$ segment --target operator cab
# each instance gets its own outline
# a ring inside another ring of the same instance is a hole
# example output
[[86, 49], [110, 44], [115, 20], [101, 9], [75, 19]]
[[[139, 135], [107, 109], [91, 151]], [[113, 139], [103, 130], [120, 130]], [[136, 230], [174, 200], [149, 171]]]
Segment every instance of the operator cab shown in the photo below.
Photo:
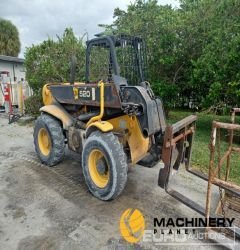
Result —
[[108, 36], [100, 37], [87, 41], [86, 62], [86, 82], [96, 82], [100, 80], [107, 82], [113, 82], [117, 85], [138, 85], [142, 82], [146, 81], [147, 73], [146, 52], [146, 48], [145, 44], [142, 39], [138, 37], [134, 37], [126, 35], [121, 35], [116, 37], [114, 36]]

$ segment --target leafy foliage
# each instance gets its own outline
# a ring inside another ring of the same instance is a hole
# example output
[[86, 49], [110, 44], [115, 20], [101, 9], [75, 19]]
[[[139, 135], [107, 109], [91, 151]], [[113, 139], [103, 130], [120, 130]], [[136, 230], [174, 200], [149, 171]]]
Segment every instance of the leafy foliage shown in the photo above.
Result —
[[10, 21], [6, 20], [0, 18], [0, 54], [2, 55], [13, 56], [17, 57], [20, 51], [21, 46], [20, 42], [19, 35], [18, 31], [15, 25], [13, 25]]
[[36, 94], [32, 96], [27, 98], [24, 102], [25, 108], [25, 113], [33, 116], [36, 117], [39, 115], [39, 109], [43, 106], [42, 99], [41, 95], [40, 94], [36, 95]]
[[240, 23], [240, 1], [236, 0], [180, 0], [180, 9], [174, 9], [167, 5], [163, 6], [159, 5], [157, 0], [138, 0], [129, 5], [127, 11], [122, 10], [118, 8], [114, 10], [114, 22], [110, 25], [101, 25], [107, 34], [111, 33], [116, 34], [126, 33], [143, 37], [146, 41], [148, 48], [149, 76], [149, 80], [152, 84], [156, 93], [167, 101], [168, 106], [183, 106], [190, 102], [194, 103], [194, 107], [203, 108], [207, 106], [217, 105], [222, 102], [227, 105], [240, 105], [237, 95], [232, 99], [233, 89], [232, 83], [238, 83], [240, 79], [240, 35], [239, 31]]
[[76, 38], [71, 28], [67, 28], [64, 32], [63, 36], [61, 37], [58, 36], [56, 41], [49, 38], [48, 40], [44, 41], [40, 44], [34, 45], [26, 50], [25, 59], [26, 74], [26, 78], [36, 94], [39, 91], [45, 83], [52, 82], [68, 82], [70, 79], [70, 63], [72, 56], [76, 57], [77, 61], [76, 70], [76, 81], [82, 80], [84, 77], [85, 53], [85, 49], [83, 43], [81, 39]]
[[[136, 0], [128, 6], [127, 11], [116, 8], [114, 12], [114, 22], [110, 25], [99, 25], [105, 28], [104, 34], [125, 34], [139, 36], [145, 40], [147, 45], [147, 58], [149, 67], [148, 78], [156, 94], [163, 98], [166, 107], [180, 107], [191, 106], [192, 108], [213, 110], [217, 112], [224, 112], [228, 107], [240, 105], [240, 96], [239, 92], [240, 82], [240, 34], [239, 30], [240, 24], [240, 0], [180, 0], [180, 8], [174, 10], [170, 5], [160, 6], [157, 0]], [[34, 90], [38, 91], [45, 82], [64, 82], [69, 80], [69, 60], [73, 55], [77, 57], [77, 81], [84, 78], [85, 65], [84, 47], [82, 40], [75, 37], [72, 29], [66, 29], [62, 37], [58, 37], [56, 41], [49, 39], [40, 44], [27, 49], [26, 58], [27, 79]], [[93, 59], [93, 68], [98, 67], [98, 61]]]

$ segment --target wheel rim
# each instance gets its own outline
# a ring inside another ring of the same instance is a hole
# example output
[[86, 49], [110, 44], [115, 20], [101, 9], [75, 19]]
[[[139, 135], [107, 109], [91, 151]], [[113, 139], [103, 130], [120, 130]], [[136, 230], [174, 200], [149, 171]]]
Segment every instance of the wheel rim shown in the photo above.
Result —
[[46, 156], [49, 155], [51, 148], [51, 141], [50, 136], [48, 132], [45, 128], [41, 128], [38, 133], [38, 142], [39, 148], [42, 154]]
[[104, 155], [100, 150], [96, 149], [92, 151], [91, 150], [88, 161], [89, 172], [92, 180], [97, 187], [101, 188], [105, 188], [107, 185], [108, 184], [110, 175], [109, 174], [109, 168], [108, 164]]

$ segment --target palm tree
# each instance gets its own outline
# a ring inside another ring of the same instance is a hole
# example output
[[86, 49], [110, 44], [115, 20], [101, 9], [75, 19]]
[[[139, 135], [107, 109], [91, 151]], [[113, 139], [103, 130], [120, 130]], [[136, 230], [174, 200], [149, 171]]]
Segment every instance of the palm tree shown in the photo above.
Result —
[[1, 55], [14, 56], [18, 56], [21, 46], [19, 37], [19, 33], [15, 25], [13, 25], [10, 21], [0, 18], [0, 53]]

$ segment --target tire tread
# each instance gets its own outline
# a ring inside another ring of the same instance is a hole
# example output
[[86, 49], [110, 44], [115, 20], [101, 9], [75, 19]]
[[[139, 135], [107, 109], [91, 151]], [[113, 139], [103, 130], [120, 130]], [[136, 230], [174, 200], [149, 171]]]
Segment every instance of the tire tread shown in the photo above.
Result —
[[[34, 141], [35, 149], [41, 161], [47, 165], [52, 166], [56, 165], [58, 163], [63, 160], [65, 151], [65, 141], [64, 143], [65, 138], [63, 134], [63, 130], [60, 122], [55, 118], [50, 115], [43, 113], [38, 117], [38, 118], [35, 124], [34, 135]], [[36, 127], [43, 122], [48, 129], [51, 137], [52, 143], [52, 150], [49, 157], [46, 160], [41, 158], [41, 156], [39, 156], [38, 149], [37, 131], [35, 131]]]

